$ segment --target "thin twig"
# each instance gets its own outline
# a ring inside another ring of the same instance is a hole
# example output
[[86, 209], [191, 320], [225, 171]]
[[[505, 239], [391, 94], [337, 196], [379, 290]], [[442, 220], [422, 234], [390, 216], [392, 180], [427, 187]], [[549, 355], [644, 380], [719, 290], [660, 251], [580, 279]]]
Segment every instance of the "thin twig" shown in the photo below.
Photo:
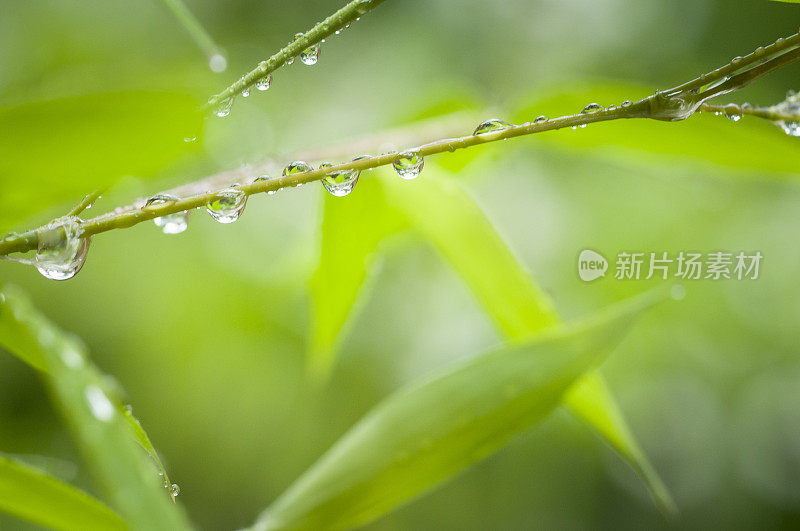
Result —
[[729, 113], [742, 116], [746, 115], [764, 119], [772, 122], [785, 121], [795, 121], [800, 122], [800, 115], [796, 114], [786, 114], [779, 111], [772, 107], [762, 107], [733, 104], [720, 105], [706, 104], [701, 105], [696, 111], [723, 115]]
[[71, 210], [69, 211], [68, 216], [77, 216], [85, 210], [91, 207], [96, 200], [104, 193], [104, 189], [98, 189], [87, 195]]
[[319, 43], [324, 39], [357, 19], [386, 0], [353, 0], [336, 12], [317, 24], [300, 37], [290, 42], [283, 48], [249, 72], [223, 91], [210, 98], [204, 109], [210, 109], [248, 89], [286, 63], [289, 59], [299, 55], [303, 51]]
[[[658, 93], [631, 104], [605, 109], [595, 112], [564, 116], [544, 121], [529, 122], [489, 133], [438, 140], [405, 151], [415, 151], [423, 157], [521, 136], [566, 128], [574, 128], [598, 122], [632, 118], [671, 119], [665, 116], [665, 109], [669, 109], [672, 101], [691, 96], [693, 90], [691, 82], [679, 87], [689, 87], [686, 91], [674, 89]], [[202, 207], [215, 198], [219, 190], [183, 198], [171, 203], [163, 203], [143, 208], [143, 204], [131, 205], [89, 220], [81, 224], [83, 235], [90, 236], [116, 229], [129, 227], [154, 218]], [[319, 180], [330, 174], [349, 170], [362, 171], [392, 164], [398, 156], [395, 152], [310, 171], [253, 182], [237, 187], [248, 195], [274, 191]], [[770, 72], [800, 59], [800, 53], [785, 52], [775, 57], [732, 77], [718, 87], [725, 85], [724, 93], [737, 89]], [[22, 234], [13, 234], [0, 241], [0, 256], [15, 252], [25, 252], [36, 248], [38, 240], [37, 231], [33, 230]], [[693, 93], [699, 98], [706, 99], [720, 94], [706, 91]], [[800, 37], [794, 36], [779, 42], [792, 42], [794, 46], [800, 46]], [[728, 72], [724, 67], [713, 72]], [[738, 66], [733, 72], [742, 69]]]

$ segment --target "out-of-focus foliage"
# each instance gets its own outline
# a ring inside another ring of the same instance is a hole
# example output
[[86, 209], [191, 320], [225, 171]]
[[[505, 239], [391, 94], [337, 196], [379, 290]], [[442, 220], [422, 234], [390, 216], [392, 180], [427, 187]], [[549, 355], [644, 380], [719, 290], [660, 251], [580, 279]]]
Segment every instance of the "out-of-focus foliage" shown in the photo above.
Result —
[[12, 458], [0, 455], [0, 507], [3, 511], [54, 529], [64, 530], [81, 529], [95, 531], [118, 530], [126, 529], [124, 522], [115, 514], [101, 503], [82, 492], [41, 471]]
[[197, 137], [200, 131], [201, 117], [197, 99], [185, 95], [151, 92], [121, 92], [67, 97], [53, 100], [32, 102], [0, 109], [0, 230], [6, 230], [12, 225], [51, 206], [101, 187], [109, 186], [124, 176], [150, 177], [174, 159], [188, 152], [191, 144], [183, 140]]
[[[571, 320], [661, 282], [602, 279], [586, 285], [575, 274], [577, 254], [590, 247], [612, 260], [618, 251], [760, 251], [765, 257], [759, 281], [688, 281], [686, 301], [657, 309], [641, 322], [600, 369], [633, 432], [677, 499], [683, 527], [754, 529], [797, 525], [800, 504], [796, 381], [800, 381], [797, 340], [800, 200], [793, 144], [778, 128], [744, 117], [738, 124], [711, 115], [669, 125], [634, 120], [518, 139], [473, 149], [492, 160], [477, 164], [446, 154], [428, 159], [420, 181], [439, 165], [449, 166], [562, 315]], [[418, 238], [388, 239], [338, 345], [339, 357], [325, 386], [306, 380], [305, 356], [314, 344], [309, 283], [319, 249], [322, 186], [309, 186], [249, 200], [243, 218], [231, 226], [216, 224], [201, 212], [192, 212], [186, 234], [165, 237], [151, 223], [96, 237], [80, 275], [64, 284], [46, 281], [31, 268], [0, 262], [0, 278], [20, 285], [50, 319], [86, 340], [100, 368], [120, 379], [181, 491], [178, 499], [201, 530], [245, 527], [376, 404], [403, 384], [498, 345], [503, 339], [465, 284], [439, 254]], [[207, 120], [204, 135], [177, 164], [152, 168], [157, 181], [125, 176], [86, 216], [217, 171], [272, 157], [279, 167], [307, 151], [409, 125], [452, 92], [455, 104], [435, 109], [436, 114], [463, 107], [464, 86], [479, 120], [444, 133], [444, 137], [469, 134], [482, 118], [527, 119], [578, 112], [592, 100], [606, 105], [648, 94], [624, 87], [670, 87], [797, 30], [797, 5], [749, 0], [716, 0], [552, 2], [541, 0], [479, 1], [411, 0], [387, 3], [324, 44], [317, 66], [296, 64], [276, 72], [270, 91], [237, 99], [229, 118]], [[303, 29], [339, 7], [339, 0], [192, 2], [188, 5], [229, 54], [230, 68], [217, 76], [158, 3], [112, 1], [81, 4], [5, 3], [0, 21], [0, 101], [3, 107], [101, 92], [136, 91], [186, 93], [203, 102]], [[633, 473], [571, 418], [558, 412], [450, 482], [369, 525], [367, 529], [667, 528]], [[12, 356], [0, 356], [0, 451], [48, 455], [80, 463], [81, 454], [55, 415], [36, 373]], [[13, 228], [20, 230], [62, 214], [90, 190], [63, 177], [58, 197], [30, 184], [41, 204], [22, 205]], [[760, 81], [726, 100], [771, 105], [796, 85], [797, 65]], [[351, 196], [331, 206], [342, 210], [372, 195], [367, 172]], [[99, 496], [103, 495], [82, 465], [70, 483]], [[341, 225], [329, 242], [368, 253]], [[339, 276], [314, 278], [311, 289], [337, 293]], [[340, 306], [319, 337], [333, 342], [343, 314]], [[0, 528], [27, 529], [20, 521], [0, 514]], [[37, 146], [24, 144], [19, 158], [42, 153]], [[341, 157], [384, 151], [380, 144]], [[604, 78], [609, 91], [586, 92]], [[69, 131], [70, 123], [53, 119], [54, 130]], [[341, 282], [357, 284], [358, 272]]]
[[[129, 419], [119, 401], [113, 380], [103, 375], [90, 363], [78, 341], [61, 332], [36, 311], [28, 300], [16, 288], [4, 288], [0, 308], [0, 319], [6, 324], [2, 327], [15, 335], [28, 336], [45, 362], [45, 377], [55, 400], [79, 440], [88, 462], [113, 504], [120, 512], [128, 525], [138, 529], [188, 529], [188, 524], [180, 509], [169, 502], [155, 468], [146, 459], [145, 454], [135, 443], [130, 431]], [[31, 354], [20, 354], [21, 359], [32, 359]], [[136, 432], [137, 438], [148, 438], [143, 432]]]
[[610, 352], [640, 313], [660, 298], [650, 293], [604, 312], [580, 324], [546, 333], [536, 340], [483, 354], [395, 393], [366, 415], [265, 512], [253, 528], [264, 530], [293, 529], [341, 529], [362, 525], [425, 491], [495, 451], [517, 433], [538, 422], [557, 405], [561, 396], [576, 380]]

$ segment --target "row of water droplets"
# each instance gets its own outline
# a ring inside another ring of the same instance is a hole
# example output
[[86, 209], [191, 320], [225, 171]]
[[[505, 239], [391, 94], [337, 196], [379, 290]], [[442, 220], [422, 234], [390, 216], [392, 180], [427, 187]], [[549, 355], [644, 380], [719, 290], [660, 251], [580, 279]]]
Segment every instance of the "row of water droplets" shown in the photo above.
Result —
[[[321, 43], [325, 43], [325, 39], [321, 39], [320, 43], [315, 43], [301, 51], [298, 57], [303, 64], [310, 66], [317, 64], [321, 51]], [[234, 95], [219, 102], [214, 110], [214, 114], [219, 117], [227, 117], [230, 113], [235, 100]], [[257, 80], [254, 85], [258, 91], [265, 91], [269, 89], [272, 83], [272, 74], [268, 74]], [[251, 93], [250, 87], [246, 87], [241, 92], [241, 96], [245, 98], [249, 97]], [[340, 35], [342, 31], [349, 28], [351, 24], [347, 24], [341, 28], [335, 30], [334, 35]], [[296, 33], [290, 43], [305, 37], [305, 33]], [[266, 71], [268, 65], [267, 61], [263, 61], [258, 65], [261, 70]], [[295, 61], [295, 56], [286, 58], [285, 64], [292, 65]], [[364, 7], [360, 12], [365, 12], [370, 8]], [[355, 21], [361, 20], [359, 16]], [[370, 3], [368, 0], [365, 5]]]

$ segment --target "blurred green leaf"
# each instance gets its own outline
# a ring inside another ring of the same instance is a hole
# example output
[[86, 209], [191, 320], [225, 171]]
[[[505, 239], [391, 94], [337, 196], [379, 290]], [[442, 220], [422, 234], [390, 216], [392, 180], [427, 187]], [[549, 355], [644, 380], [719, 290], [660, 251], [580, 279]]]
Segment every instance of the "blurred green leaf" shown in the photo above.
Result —
[[[475, 201], [460, 184], [432, 165], [425, 169], [425, 177], [412, 181], [386, 179], [389, 201], [409, 218], [411, 225], [436, 247], [473, 292], [488, 316], [492, 318], [503, 335], [512, 340], [523, 340], [559, 323], [560, 319], [549, 297], [534, 283], [532, 278], [502, 239]], [[565, 396], [566, 405], [639, 472], [658, 506], [668, 515], [676, 511], [667, 490], [638, 446], [616, 404], [599, 374], [591, 374]]]
[[[571, 150], [615, 150], [628, 155], [677, 159], [691, 163], [710, 162], [725, 167], [783, 174], [797, 174], [800, 170], [800, 141], [783, 133], [779, 128], [762, 119], [745, 116], [741, 121], [734, 123], [724, 118], [706, 113], [699, 113], [681, 122], [667, 122], [645, 119], [617, 120], [592, 124], [578, 131], [560, 130], [537, 134], [530, 142], [540, 142]], [[520, 105], [520, 109], [512, 114], [515, 123], [530, 121], [540, 114], [554, 116], [578, 113], [587, 103], [596, 102], [606, 106], [619, 103], [625, 99], [636, 100], [652, 94], [654, 89], [634, 85], [602, 84], [582, 89], [566, 89], [562, 84], [556, 93], [541, 95]]]
[[78, 529], [87, 531], [127, 529], [126, 524], [114, 512], [97, 500], [80, 490], [20, 461], [0, 455], [0, 510], [29, 521], [54, 529], [69, 531]]
[[[342, 198], [327, 198], [323, 221], [320, 264], [312, 282], [313, 338], [315, 366], [329, 367], [333, 362], [337, 339], [341, 336], [343, 324], [353, 312], [354, 301], [366, 278], [365, 258], [375, 252], [380, 241], [382, 223], [379, 219], [391, 212], [392, 219], [402, 215], [421, 236], [432, 243], [463, 279], [503, 335], [512, 340], [527, 339], [544, 329], [558, 324], [560, 320], [549, 297], [536, 285], [474, 200], [461, 185], [435, 166], [427, 166], [424, 177], [408, 182], [377, 173], [357, 186], [368, 185], [358, 210], [349, 210]], [[665, 514], [674, 514], [676, 510], [668, 491], [640, 448], [599, 374], [591, 374], [566, 395], [566, 405], [629, 463], [644, 481], [655, 502]], [[371, 212], [376, 216], [375, 232], [367, 215]], [[365, 234], [354, 238], [350, 230], [354, 227]], [[395, 221], [394, 230], [402, 227], [399, 221]]]
[[97, 188], [108, 186], [123, 176], [150, 177], [179, 156], [194, 148], [183, 139], [198, 136], [202, 123], [198, 102], [187, 96], [169, 93], [139, 92], [121, 92], [70, 97], [48, 101], [34, 102], [0, 109], [0, 232], [49, 207], [71, 199], [77, 200]]
[[[157, 469], [147, 459], [131, 435], [131, 427], [117, 397], [117, 389], [109, 378], [98, 371], [87, 357], [81, 344], [74, 338], [61, 331], [35, 310], [28, 298], [16, 288], [5, 287], [0, 298], [0, 321], [4, 322], [0, 331], [26, 336], [25, 346], [34, 345], [45, 364], [45, 378], [50, 387], [54, 400], [71, 426], [89, 464], [115, 507], [132, 527], [139, 529], [190, 529], [189, 525], [182, 511], [170, 501], [170, 495], [164, 488]], [[21, 359], [36, 358], [30, 353], [26, 353]]]
[[484, 354], [416, 383], [390, 396], [363, 418], [261, 515], [254, 528], [260, 530], [294, 529], [341, 529], [366, 523], [433, 487], [498, 449], [513, 436], [543, 419], [558, 403], [562, 395], [579, 376], [601, 361], [616, 345], [642, 311], [663, 297], [654, 291], [614, 306], [581, 324], [555, 328], [532, 341]]
[[351, 194], [341, 199], [324, 193], [320, 232], [320, 252], [318, 266], [310, 281], [312, 324], [309, 364], [312, 371], [321, 377], [331, 369], [337, 345], [345, 333], [345, 326], [356, 312], [356, 304], [381, 241], [404, 228], [406, 224], [404, 218], [387, 205], [380, 182], [372, 177], [361, 180]]

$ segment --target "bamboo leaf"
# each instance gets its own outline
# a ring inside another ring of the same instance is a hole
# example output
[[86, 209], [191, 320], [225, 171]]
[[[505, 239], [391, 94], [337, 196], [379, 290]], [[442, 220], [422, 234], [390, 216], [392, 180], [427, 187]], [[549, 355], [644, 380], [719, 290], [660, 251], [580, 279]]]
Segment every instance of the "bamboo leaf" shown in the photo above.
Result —
[[[113, 383], [92, 364], [78, 341], [61, 331], [35, 310], [29, 300], [17, 288], [5, 287], [0, 297], [1, 344], [8, 344], [6, 333], [14, 333], [25, 337], [24, 345], [34, 345], [44, 363], [43, 375], [50, 388], [53, 399], [70, 425], [83, 451], [85, 458], [114, 506], [131, 526], [138, 529], [190, 529], [189, 525], [182, 511], [171, 500], [159, 477], [157, 468], [150, 462], [132, 437], [130, 422], [117, 397], [118, 393]], [[19, 357], [24, 360], [34, 357], [29, 352]]]
[[176, 158], [192, 149], [193, 144], [184, 143], [184, 138], [197, 136], [203, 120], [197, 102], [192, 98], [180, 94], [141, 92], [121, 92], [77, 96], [0, 108], [0, 230], [65, 200], [76, 201], [92, 190], [110, 185], [123, 176], [150, 177]]
[[77, 529], [92, 531], [123, 530], [128, 528], [122, 519], [102, 503], [82, 491], [16, 459], [0, 455], [0, 510], [26, 520], [55, 529], [69, 531]]
[[340, 198], [324, 194], [323, 201], [320, 232], [320, 252], [318, 266], [310, 281], [312, 325], [309, 361], [311, 371], [319, 376], [323, 376], [329, 372], [335, 358], [335, 351], [345, 332], [347, 323], [353, 319], [359, 297], [380, 243], [389, 236], [403, 229], [406, 224], [404, 218], [387, 205], [380, 182], [376, 179], [368, 178], [362, 180], [350, 195]]
[[364, 417], [270, 507], [261, 515], [254, 528], [261, 531], [285, 529], [341, 529], [364, 524], [433, 487], [498, 449], [513, 436], [543, 419], [559, 402], [564, 392], [584, 373], [603, 359], [621, 339], [642, 311], [663, 297], [652, 292], [615, 306], [578, 325], [557, 327], [531, 341], [487, 353], [409, 386], [389, 397]]
[[[510, 340], [523, 340], [559, 323], [560, 319], [550, 299], [536, 284], [513, 254], [473, 199], [460, 184], [434, 167], [426, 168], [425, 177], [411, 182], [385, 181], [390, 202], [408, 217], [412, 226], [436, 247], [469, 287], [502, 334]], [[639, 447], [600, 375], [591, 374], [565, 396], [565, 403], [574, 414], [591, 428], [639, 473], [659, 508], [668, 515], [677, 512], [668, 491]]]

